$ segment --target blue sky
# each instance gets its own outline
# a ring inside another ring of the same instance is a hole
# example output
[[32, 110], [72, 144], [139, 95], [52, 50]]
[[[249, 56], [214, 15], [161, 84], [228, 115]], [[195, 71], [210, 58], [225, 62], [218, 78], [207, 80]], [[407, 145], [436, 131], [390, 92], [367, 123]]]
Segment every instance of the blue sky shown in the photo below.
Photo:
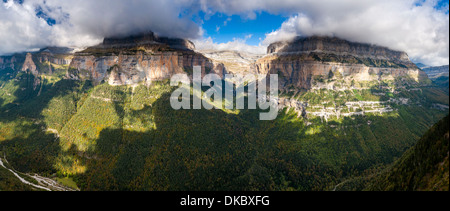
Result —
[[[250, 19], [237, 15], [229, 16], [223, 13], [217, 13], [210, 17], [203, 12], [200, 12], [194, 21], [198, 22], [204, 28], [204, 37], [206, 38], [211, 37], [215, 43], [226, 43], [234, 40], [235, 39], [245, 39], [247, 45], [259, 45], [265, 38], [267, 34], [280, 28], [283, 22], [288, 20], [290, 16], [284, 15], [275, 15], [262, 11], [258, 11], [255, 19]], [[446, 11], [446, 14], [449, 14], [449, 0], [438, 0], [434, 8], [440, 10]], [[416, 3], [417, 7], [425, 1]], [[200, 21], [197, 19], [200, 18]]]
[[225, 43], [231, 41], [236, 38], [242, 39], [246, 39], [246, 43], [250, 45], [258, 45], [261, 41], [265, 39], [265, 35], [281, 27], [281, 24], [286, 21], [289, 17], [280, 15], [273, 15], [266, 12], [257, 13], [256, 19], [250, 19], [242, 17], [238, 15], [228, 16], [221, 13], [216, 14], [211, 17], [205, 18], [205, 14], [203, 12], [198, 16], [203, 17], [203, 24], [202, 26], [205, 31], [204, 37], [211, 37], [215, 43]]

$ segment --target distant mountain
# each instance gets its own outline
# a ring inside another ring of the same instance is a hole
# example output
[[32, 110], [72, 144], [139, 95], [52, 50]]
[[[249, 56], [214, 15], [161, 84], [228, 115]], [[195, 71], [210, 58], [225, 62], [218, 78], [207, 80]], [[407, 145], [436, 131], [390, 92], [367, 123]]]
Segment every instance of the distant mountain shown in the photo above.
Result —
[[416, 63], [417, 66], [421, 69], [429, 67], [429, 66], [422, 63]]
[[203, 50], [198, 51], [208, 58], [219, 63], [224, 64], [227, 72], [235, 74], [239, 74], [256, 73], [255, 62], [264, 55], [261, 55], [244, 52], [232, 51], [225, 51]]
[[368, 190], [387, 191], [449, 191], [449, 116], [448, 116], [442, 120], [431, 128], [420, 140], [420, 141], [392, 166], [389, 171], [374, 179], [373, 183], [369, 186]]
[[431, 67], [425, 68], [423, 69], [436, 86], [437, 86], [442, 90], [448, 94], [449, 92], [449, 65], [444, 65], [446, 66]]
[[422, 69], [428, 74], [429, 78], [434, 79], [438, 78], [442, 76], [447, 77], [449, 77], [449, 65], [443, 65], [445, 66], [427, 67]]

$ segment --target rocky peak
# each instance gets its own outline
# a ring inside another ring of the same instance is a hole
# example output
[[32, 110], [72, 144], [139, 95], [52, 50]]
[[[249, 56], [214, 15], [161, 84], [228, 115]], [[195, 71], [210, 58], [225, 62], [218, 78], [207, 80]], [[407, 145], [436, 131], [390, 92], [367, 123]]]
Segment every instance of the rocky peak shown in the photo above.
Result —
[[357, 57], [374, 59], [393, 60], [408, 63], [409, 66], [417, 68], [417, 66], [410, 61], [408, 55], [404, 52], [392, 50], [388, 48], [369, 44], [352, 42], [335, 37], [329, 37], [313, 36], [311, 37], [297, 37], [291, 41], [276, 42], [269, 46], [267, 52], [269, 54], [289, 54], [307, 52], [311, 52], [326, 53], [338, 55], [349, 55]]
[[255, 69], [256, 69], [254, 65], [256, 61], [262, 57], [263, 55], [249, 53], [245, 52], [231, 51], [224, 51], [204, 50], [198, 51], [203, 54], [203, 55], [217, 63], [223, 63], [228, 73], [238, 74], [255, 73]]
[[43, 54], [60, 55], [72, 55], [75, 50], [74, 48], [62, 47], [47, 47], [40, 50], [39, 53]]
[[187, 40], [174, 38], [160, 37], [150, 32], [150, 33], [135, 35], [128, 37], [105, 38], [102, 44], [96, 46], [90, 47], [85, 50], [75, 54], [71, 62], [67, 73], [67, 77], [73, 79], [88, 80], [92, 80], [97, 83], [104, 81], [112, 85], [131, 85], [139, 83], [149, 84], [153, 81], [159, 81], [168, 79], [175, 74], [186, 73], [191, 73], [194, 66], [201, 66], [203, 74], [213, 72], [223, 76], [224, 72], [224, 65], [212, 61], [201, 54], [194, 51], [195, 48], [193, 43]]
[[92, 47], [88, 49], [94, 50], [103, 49], [109, 49], [113, 48], [118, 49], [129, 49], [138, 48], [148, 50], [155, 50], [153, 51], [162, 50], [194, 50], [195, 46], [192, 42], [184, 39], [163, 37], [158, 36], [152, 32], [143, 33], [126, 37], [112, 37], [104, 38], [103, 43], [97, 46]]
[[298, 37], [290, 41], [278, 42], [272, 44], [267, 48], [268, 55], [258, 60], [256, 63], [257, 72], [263, 74], [279, 74], [280, 88], [293, 87], [303, 89], [323, 89], [344, 90], [353, 89], [355, 84], [359, 84], [360, 88], [367, 89], [375, 84], [388, 83], [404, 83], [398, 81], [408, 81], [407, 83], [425, 84], [429, 83], [428, 77], [410, 60], [405, 52], [395, 51], [388, 48], [369, 44], [351, 42], [334, 37], [326, 37], [314, 36], [312, 37]]
[[32, 54], [31, 53], [27, 53], [25, 61], [22, 67], [22, 71], [29, 71], [34, 75], [38, 75], [38, 73], [37, 68], [32, 58]]
[[153, 32], [149, 32], [149, 33], [142, 34], [129, 36], [127, 37], [114, 37], [104, 38], [103, 45], [131, 45], [138, 44], [153, 43], [157, 42], [157, 38]]

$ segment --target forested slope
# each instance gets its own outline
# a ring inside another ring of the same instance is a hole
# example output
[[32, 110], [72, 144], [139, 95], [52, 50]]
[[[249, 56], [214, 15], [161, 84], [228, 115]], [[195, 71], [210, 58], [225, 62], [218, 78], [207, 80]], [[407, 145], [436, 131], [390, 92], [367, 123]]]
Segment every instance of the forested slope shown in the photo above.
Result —
[[[156, 82], [149, 86], [112, 86], [104, 83], [94, 87], [89, 81], [57, 80], [50, 77], [40, 77], [40, 83], [36, 85], [34, 76], [26, 73], [19, 73], [2, 81], [0, 92], [0, 150], [17, 171], [38, 173], [50, 177], [68, 177], [74, 180], [81, 190], [328, 190], [347, 178], [361, 175], [392, 163], [414, 144], [431, 125], [445, 115], [443, 111], [415, 105], [396, 107], [396, 112], [380, 115], [375, 114], [337, 119], [326, 122], [319, 118], [307, 119], [299, 118], [296, 112], [284, 110], [275, 121], [259, 121], [259, 110], [228, 111], [224, 110], [172, 110], [169, 100], [173, 88], [166, 82]], [[411, 98], [424, 101], [432, 97], [425, 92], [416, 92]]]
[[387, 172], [375, 178], [369, 186], [367, 190], [402, 191], [449, 191], [449, 116], [448, 116], [442, 120], [431, 128], [419, 141], [419, 142], [391, 167], [389, 168]]

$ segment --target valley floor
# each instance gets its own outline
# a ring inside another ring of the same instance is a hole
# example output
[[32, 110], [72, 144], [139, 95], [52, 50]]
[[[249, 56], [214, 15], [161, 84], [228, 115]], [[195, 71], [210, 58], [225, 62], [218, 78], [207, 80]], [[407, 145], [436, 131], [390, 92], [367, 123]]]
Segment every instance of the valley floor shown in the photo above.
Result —
[[[6, 164], [9, 164], [7, 160], [2, 158], [0, 158], [0, 168], [3, 168], [11, 173], [16, 178], [22, 183], [26, 186], [30, 186], [31, 188], [35, 190], [54, 191], [75, 191], [75, 190], [64, 186], [60, 184], [56, 181], [52, 179], [40, 176], [36, 174], [33, 175], [21, 173], [14, 170], [5, 166], [4, 161], [3, 163], [4, 160]], [[29, 181], [30, 180], [31, 180], [34, 179], [34, 183]], [[27, 176], [27, 179], [23, 178]]]

